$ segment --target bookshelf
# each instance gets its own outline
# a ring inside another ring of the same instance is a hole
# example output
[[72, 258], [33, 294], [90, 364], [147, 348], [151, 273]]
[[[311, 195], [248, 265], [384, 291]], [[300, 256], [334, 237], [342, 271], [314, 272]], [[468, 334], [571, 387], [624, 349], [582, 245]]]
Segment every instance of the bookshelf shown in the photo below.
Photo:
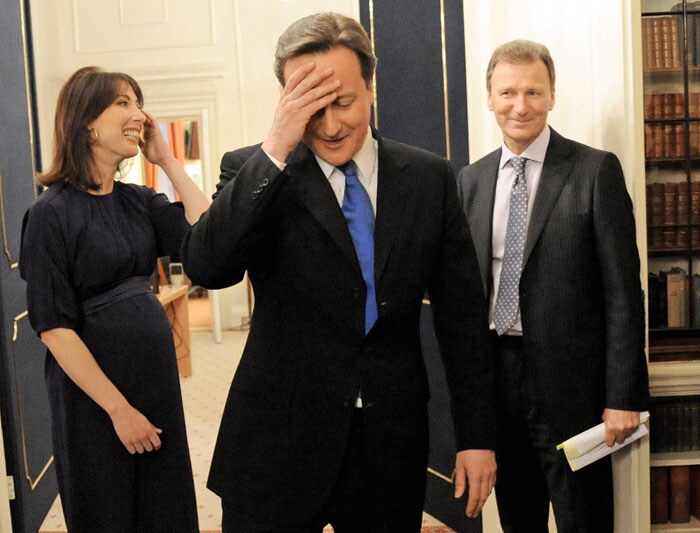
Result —
[[650, 507], [653, 532], [679, 531], [700, 533], [700, 444], [697, 437], [700, 414], [700, 3], [686, 0], [642, 0], [642, 49], [644, 108], [645, 177], [647, 222], [648, 310], [650, 391], [653, 398], [650, 423], [651, 442]]

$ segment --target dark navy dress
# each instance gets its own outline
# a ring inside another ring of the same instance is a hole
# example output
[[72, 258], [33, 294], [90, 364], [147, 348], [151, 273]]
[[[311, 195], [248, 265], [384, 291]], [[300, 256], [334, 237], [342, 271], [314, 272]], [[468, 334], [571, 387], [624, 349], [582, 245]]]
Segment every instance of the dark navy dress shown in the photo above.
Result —
[[125, 298], [113, 298], [85, 314], [84, 305], [106, 293], [118, 294], [125, 281], [152, 274], [158, 255], [178, 256], [180, 244], [189, 226], [181, 203], [170, 203], [166, 197], [148, 188], [115, 182], [111, 195], [93, 195], [66, 184], [54, 184], [41, 194], [24, 219], [20, 264], [21, 276], [26, 280], [29, 320], [37, 333], [54, 328], [73, 328], [91, 351], [98, 364], [127, 400], [161, 430], [162, 449], [131, 456], [119, 440], [108, 415], [67, 377], [49, 352], [46, 359], [46, 378], [52, 413], [52, 433], [59, 488], [68, 530], [74, 532], [122, 533], [146, 531], [189, 532], [198, 531], [197, 512], [172, 332], [163, 308], [155, 294], [144, 290]]

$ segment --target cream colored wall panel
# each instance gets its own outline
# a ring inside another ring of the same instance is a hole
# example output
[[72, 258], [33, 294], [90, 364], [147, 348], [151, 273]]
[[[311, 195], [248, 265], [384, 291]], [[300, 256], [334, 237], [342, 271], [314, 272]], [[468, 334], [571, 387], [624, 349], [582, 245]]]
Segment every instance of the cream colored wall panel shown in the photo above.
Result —
[[503, 137], [486, 103], [487, 96], [485, 74], [491, 54], [497, 46], [513, 39], [528, 39], [541, 42], [549, 48], [556, 66], [555, 106], [549, 117], [549, 123], [563, 135], [587, 143], [591, 137], [592, 126], [590, 120], [593, 110], [596, 93], [591, 75], [592, 53], [592, 24], [590, 4], [607, 0], [594, 0], [590, 3], [564, 2], [557, 0], [539, 0], [535, 2], [523, 2], [516, 0], [500, 0], [496, 2], [477, 2], [466, 0], [464, 4], [467, 81], [470, 154], [470, 160], [476, 160], [499, 146]]
[[[85, 65], [98, 65], [107, 69], [128, 72], [140, 82], [148, 80], [178, 80], [185, 88], [192, 79], [216, 79], [217, 98], [222, 100], [220, 110], [224, 118], [216, 134], [224, 145], [240, 142], [240, 101], [237, 97], [238, 73], [233, 7], [233, 0], [89, 0], [29, 0], [32, 14], [41, 144], [44, 163], [49, 161], [55, 103], [60, 87], [72, 72]], [[143, 14], [143, 23], [139, 23], [139, 9]], [[147, 106], [150, 96], [146, 91], [145, 97]]]
[[167, 0], [153, 0], [146, 2], [139, 0], [119, 0], [120, 16], [120, 22], [127, 24], [133, 24], [160, 23], [167, 22], [168, 14], [168, 4]]
[[236, 50], [240, 67], [240, 78], [239, 95], [243, 103], [243, 136], [246, 143], [260, 142], [264, 139], [272, 120], [274, 110], [279, 98], [279, 85], [272, 71], [275, 47], [278, 37], [291, 23], [300, 18], [320, 11], [335, 11], [359, 19], [359, 4], [357, 0], [298, 0], [294, 1], [276, 0], [244, 0], [234, 2], [237, 42]]
[[160, 49], [211, 44], [214, 42], [214, 10], [211, 0], [201, 0], [194, 2], [187, 0], [150, 0], [146, 2], [135, 0], [73, 0], [73, 10], [75, 22], [75, 48], [77, 53], [118, 52], [128, 50]]

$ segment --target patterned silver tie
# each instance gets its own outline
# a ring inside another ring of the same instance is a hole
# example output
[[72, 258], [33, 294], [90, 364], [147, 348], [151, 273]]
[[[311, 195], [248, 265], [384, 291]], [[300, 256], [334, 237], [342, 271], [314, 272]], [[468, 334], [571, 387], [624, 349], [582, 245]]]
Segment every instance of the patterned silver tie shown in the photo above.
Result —
[[501, 335], [506, 331], [516, 322], [519, 308], [519, 284], [522, 268], [523, 254], [526, 237], [526, 225], [528, 198], [525, 170], [526, 157], [513, 157], [510, 161], [515, 170], [516, 178], [511, 190], [510, 205], [507, 225], [505, 243], [498, 293], [493, 318], [497, 333]]

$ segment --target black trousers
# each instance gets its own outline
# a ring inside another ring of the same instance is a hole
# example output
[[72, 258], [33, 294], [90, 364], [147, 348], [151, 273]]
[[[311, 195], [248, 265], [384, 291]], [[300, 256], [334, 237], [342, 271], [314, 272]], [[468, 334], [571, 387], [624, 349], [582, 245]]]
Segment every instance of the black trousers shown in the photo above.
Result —
[[[239, 512], [234, 502], [222, 499], [222, 533], [321, 533], [325, 525], [330, 523], [336, 533], [419, 533], [421, 529], [423, 504], [426, 480], [427, 449], [419, 453], [425, 455], [425, 464], [419, 464], [411, 476], [411, 482], [404, 482], [406, 472], [397, 472], [396, 476], [387, 475], [382, 470], [382, 463], [386, 463], [369, 451], [368, 442], [371, 438], [366, 428], [366, 409], [354, 409], [349, 441], [339, 476], [331, 495], [319, 515], [301, 523], [276, 523], [263, 518], [244, 515]], [[395, 453], [403, 453], [397, 449]]]
[[600, 460], [576, 472], [571, 471], [563, 452], [556, 449], [557, 443], [545, 419], [538, 415], [530, 385], [527, 363], [524, 355], [522, 337], [497, 336], [494, 332], [492, 339], [497, 363], [499, 414], [499, 438], [496, 452], [498, 472], [495, 490], [500, 520], [504, 533], [546, 533], [548, 529], [549, 501], [553, 507], [558, 533], [613, 533], [613, 512], [612, 473], [610, 457]]

